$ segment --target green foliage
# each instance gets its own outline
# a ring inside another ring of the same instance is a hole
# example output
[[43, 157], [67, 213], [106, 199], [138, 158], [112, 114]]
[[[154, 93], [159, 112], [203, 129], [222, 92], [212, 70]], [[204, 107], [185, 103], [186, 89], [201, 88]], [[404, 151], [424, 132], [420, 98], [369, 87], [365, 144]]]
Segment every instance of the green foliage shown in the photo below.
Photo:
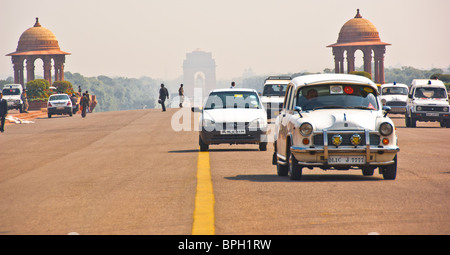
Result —
[[50, 85], [48, 81], [44, 79], [38, 79], [30, 81], [26, 84], [27, 94], [27, 95], [30, 100], [30, 101], [37, 100], [47, 100], [51, 92], [49, 89]]
[[55, 81], [53, 84], [54, 87], [56, 87], [56, 92], [59, 93], [73, 94], [73, 87], [71, 82], [64, 80], [66, 81]]
[[413, 79], [430, 79], [430, 77], [434, 74], [439, 73], [443, 73], [443, 70], [441, 69], [434, 68], [430, 70], [423, 70], [414, 68], [412, 67], [404, 66], [400, 68], [385, 68], [385, 77], [386, 83], [390, 83], [395, 82], [410, 85]]
[[366, 77], [370, 79], [372, 79], [372, 77], [370, 73], [363, 71], [353, 71], [349, 73], [352, 74]]

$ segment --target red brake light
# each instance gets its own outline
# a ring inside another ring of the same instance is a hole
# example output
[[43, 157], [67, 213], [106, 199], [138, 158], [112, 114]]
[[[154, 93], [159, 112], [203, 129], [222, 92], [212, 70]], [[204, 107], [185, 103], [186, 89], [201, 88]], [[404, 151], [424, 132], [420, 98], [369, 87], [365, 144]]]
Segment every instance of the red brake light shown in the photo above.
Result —
[[49, 101], [48, 103], [48, 107], [52, 107], [51, 103]]
[[67, 106], [72, 105], [71, 101], [68, 101]]

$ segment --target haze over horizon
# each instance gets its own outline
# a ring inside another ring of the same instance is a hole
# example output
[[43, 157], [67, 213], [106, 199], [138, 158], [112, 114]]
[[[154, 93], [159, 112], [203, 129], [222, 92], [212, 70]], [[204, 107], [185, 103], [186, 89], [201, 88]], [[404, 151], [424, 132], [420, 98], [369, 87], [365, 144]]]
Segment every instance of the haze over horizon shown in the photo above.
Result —
[[[450, 67], [450, 35], [447, 31], [450, 24], [450, 0], [399, 0], [395, 1], [379, 0], [358, 1], [354, 0], [342, 1], [327, 0], [316, 2], [292, 0], [231, 0], [227, 1], [197, 0], [186, 1], [180, 0], [155, 1], [141, 0], [124, 1], [89, 0], [67, 1], [45, 0], [38, 1], [26, 0], [22, 1], [4, 0], [0, 3], [3, 13], [0, 17], [0, 30], [2, 34], [0, 41], [0, 80], [14, 75], [11, 57], [4, 56], [15, 51], [21, 34], [34, 25], [37, 16], [41, 25], [54, 33], [61, 49], [72, 54], [66, 56], [65, 71], [90, 76], [108, 75], [134, 78], [146, 76], [158, 79], [174, 79], [183, 75], [182, 66], [187, 54], [198, 48], [211, 53], [217, 65], [216, 72], [218, 79], [231, 79], [241, 76], [247, 69], [256, 74], [281, 74], [301, 72], [321, 72], [326, 68], [334, 69], [334, 59], [331, 49], [325, 46], [336, 43], [341, 26], [356, 15], [356, 9], [360, 9], [362, 17], [372, 22], [378, 30], [382, 41], [392, 44], [386, 47], [385, 67], [410, 66], [421, 69], [439, 68], [446, 69]], [[42, 63], [37, 60], [35, 66], [36, 75], [42, 75]], [[362, 66], [362, 52], [357, 52], [355, 66]]]

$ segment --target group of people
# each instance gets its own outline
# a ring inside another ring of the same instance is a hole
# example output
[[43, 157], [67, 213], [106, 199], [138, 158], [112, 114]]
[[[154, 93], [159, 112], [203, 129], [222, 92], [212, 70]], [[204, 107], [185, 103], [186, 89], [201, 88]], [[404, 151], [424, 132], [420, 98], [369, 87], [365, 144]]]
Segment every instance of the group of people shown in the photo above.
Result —
[[[165, 101], [167, 99], [169, 99], [169, 93], [167, 89], [164, 85], [165, 84], [161, 84], [161, 87], [159, 91], [159, 96], [158, 103], [161, 104], [163, 113], [165, 110], [166, 112], [166, 108]], [[184, 88], [183, 84], [181, 84], [178, 90], [179, 97], [180, 101], [179, 106], [181, 108], [183, 107], [184, 99]], [[231, 87], [229, 88], [235, 88], [235, 81], [231, 82]]]

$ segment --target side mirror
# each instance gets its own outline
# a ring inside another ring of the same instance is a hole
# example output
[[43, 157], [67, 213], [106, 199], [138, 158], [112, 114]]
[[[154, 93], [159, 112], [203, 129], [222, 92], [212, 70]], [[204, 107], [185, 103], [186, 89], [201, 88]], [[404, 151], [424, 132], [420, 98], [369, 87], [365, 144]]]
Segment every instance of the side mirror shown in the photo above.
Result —
[[203, 110], [198, 107], [192, 107], [191, 110], [193, 112], [203, 112], [201, 111]]
[[299, 106], [295, 106], [294, 108], [294, 112], [295, 111], [301, 116], [299, 117], [303, 117], [301, 113], [302, 112], [302, 108]]
[[390, 111], [391, 111], [391, 107], [389, 106], [383, 106], [382, 109], [384, 112], [384, 116], [385, 118]]

